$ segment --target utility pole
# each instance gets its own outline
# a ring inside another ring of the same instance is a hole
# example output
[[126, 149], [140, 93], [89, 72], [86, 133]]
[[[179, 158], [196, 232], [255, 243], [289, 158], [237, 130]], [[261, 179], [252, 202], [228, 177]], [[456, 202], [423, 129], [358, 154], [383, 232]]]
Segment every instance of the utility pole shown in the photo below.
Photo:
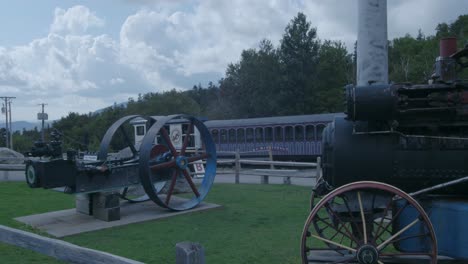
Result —
[[11, 100], [9, 100], [8, 105], [9, 120], [10, 136], [10, 149], [14, 150], [13, 149], [13, 132], [12, 125], [11, 108]]
[[6, 117], [5, 122], [6, 136], [5, 134], [6, 147], [12, 149], [13, 147], [13, 143], [11, 129], [12, 131], [11, 116], [11, 100], [16, 98], [17, 97], [0, 96], [0, 100], [1, 99], [5, 100], [2, 109], [2, 113], [4, 113]]
[[42, 103], [38, 105], [41, 105], [42, 107], [42, 112], [37, 115], [38, 116], [38, 120], [42, 120], [41, 137], [41, 141], [43, 142], [45, 141], [44, 132], [44, 124], [45, 120], [48, 120], [48, 114], [46, 113], [44, 113], [44, 106], [48, 104]]

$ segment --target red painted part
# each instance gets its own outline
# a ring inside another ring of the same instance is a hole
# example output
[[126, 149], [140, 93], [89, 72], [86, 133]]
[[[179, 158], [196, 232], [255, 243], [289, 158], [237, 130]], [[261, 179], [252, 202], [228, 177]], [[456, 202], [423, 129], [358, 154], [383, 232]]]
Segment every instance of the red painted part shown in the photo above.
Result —
[[465, 91], [461, 93], [461, 102], [464, 104], [468, 104], [468, 92], [466, 91]]
[[448, 57], [456, 52], [457, 52], [457, 39], [454, 37], [450, 37], [448, 38], [444, 38], [440, 40], [440, 57]]

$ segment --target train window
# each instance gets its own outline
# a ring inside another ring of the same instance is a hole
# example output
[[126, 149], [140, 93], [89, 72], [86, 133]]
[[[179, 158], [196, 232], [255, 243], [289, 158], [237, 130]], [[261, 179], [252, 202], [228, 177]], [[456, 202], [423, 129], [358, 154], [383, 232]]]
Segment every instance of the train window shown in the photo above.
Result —
[[302, 126], [295, 126], [295, 141], [303, 141], [304, 139], [304, 127]]
[[236, 133], [235, 129], [230, 129], [229, 132], [229, 142], [231, 143], [235, 143], [236, 141]]
[[253, 128], [247, 128], [246, 131], [246, 141], [249, 142], [253, 142], [254, 140], [254, 132]]
[[220, 132], [220, 142], [223, 143], [227, 143], [227, 131], [225, 129], [221, 129]]
[[283, 140], [283, 128], [281, 127], [275, 127], [274, 130], [275, 133], [274, 136], [275, 141], [282, 142]]
[[214, 142], [215, 144], [219, 144], [219, 131], [217, 129], [213, 129], [212, 131], [211, 129], [211, 134]]
[[306, 140], [309, 141], [314, 141], [315, 139], [315, 127], [312, 125], [307, 125], [306, 128]]
[[325, 125], [318, 125], [317, 128], [317, 140], [321, 140], [322, 138], [322, 133], [325, 127]]
[[285, 141], [293, 141], [294, 139], [294, 134], [293, 127], [291, 126], [286, 126], [285, 129]]
[[256, 142], [263, 142], [263, 128], [259, 127], [257, 128], [255, 128], [255, 138]]
[[273, 139], [273, 128], [271, 127], [267, 127], [264, 129], [265, 133], [265, 142], [271, 142]]
[[141, 126], [136, 126], [136, 135], [139, 136], [143, 136], [145, 133], [145, 126], [143, 125], [139, 125]]
[[244, 129], [242, 128], [238, 129], [237, 130], [237, 142], [240, 143], [244, 143], [245, 141], [245, 136]]

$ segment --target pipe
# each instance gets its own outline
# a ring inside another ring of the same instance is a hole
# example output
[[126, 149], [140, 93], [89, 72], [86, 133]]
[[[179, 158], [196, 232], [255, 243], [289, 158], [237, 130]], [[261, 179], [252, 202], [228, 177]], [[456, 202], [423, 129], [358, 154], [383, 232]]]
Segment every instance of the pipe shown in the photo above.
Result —
[[382, 84], [388, 84], [388, 48], [387, 25], [387, 4], [386, 0], [359, 0], [358, 5], [358, 30], [357, 53], [357, 85], [360, 86], [368, 85], [373, 83]]

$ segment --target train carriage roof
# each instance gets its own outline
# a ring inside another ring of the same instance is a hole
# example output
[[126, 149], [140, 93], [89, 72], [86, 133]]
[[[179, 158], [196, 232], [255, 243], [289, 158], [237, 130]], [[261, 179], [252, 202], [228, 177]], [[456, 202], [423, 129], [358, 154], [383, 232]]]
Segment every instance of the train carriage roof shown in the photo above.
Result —
[[214, 120], [206, 121], [205, 124], [208, 128], [235, 127], [250, 126], [265, 126], [270, 125], [270, 126], [290, 124], [307, 123], [327, 123], [333, 121], [335, 116], [344, 116], [344, 113], [328, 113], [326, 114], [300, 115], [290, 116], [267, 117], [261, 118], [234, 119], [230, 120]]

